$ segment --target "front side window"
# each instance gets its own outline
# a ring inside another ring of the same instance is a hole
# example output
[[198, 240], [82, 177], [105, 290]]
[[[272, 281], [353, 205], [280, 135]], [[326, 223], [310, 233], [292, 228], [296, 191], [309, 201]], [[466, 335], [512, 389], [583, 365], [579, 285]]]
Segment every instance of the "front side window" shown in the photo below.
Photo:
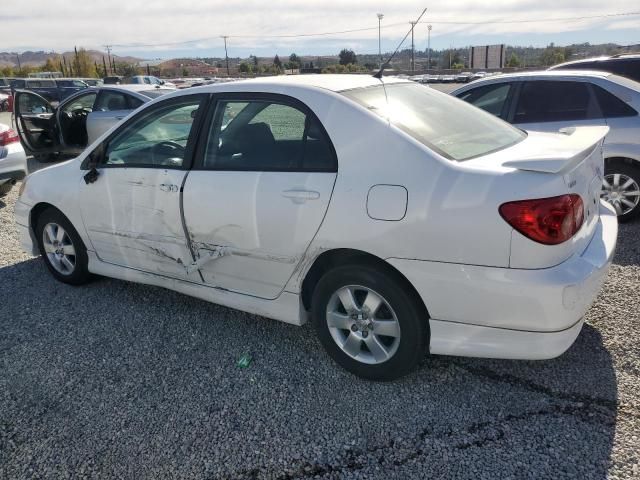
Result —
[[418, 141], [448, 159], [458, 161], [466, 160], [506, 148], [525, 139], [526, 134], [503, 121], [471, 105], [422, 85], [411, 83], [397, 83], [344, 91], [341, 93], [386, 120]]
[[51, 106], [43, 99], [39, 96], [27, 93], [20, 93], [18, 97], [18, 108], [21, 114], [53, 113], [52, 112]]
[[527, 123], [573, 121], [579, 121], [598, 117], [595, 107], [595, 102], [592, 102], [588, 84], [584, 82], [566, 81], [548, 81], [529, 81], [525, 82], [520, 92], [513, 123]]
[[458, 98], [465, 101], [494, 115], [504, 119], [506, 115], [506, 107], [508, 97], [512, 88], [511, 84], [507, 83], [496, 84], [488, 85], [469, 90], [459, 95]]
[[204, 168], [226, 170], [271, 171], [335, 171], [337, 167], [334, 153], [329, 140], [316, 118], [300, 109], [288, 104], [263, 100], [247, 101], [224, 100], [217, 103], [216, 109], [204, 157]]
[[148, 112], [143, 113], [127, 124], [109, 141], [105, 151], [103, 164], [111, 166], [181, 168], [184, 162], [187, 144], [196, 113], [201, 101], [200, 97], [188, 96], [161, 105], [157, 105]]

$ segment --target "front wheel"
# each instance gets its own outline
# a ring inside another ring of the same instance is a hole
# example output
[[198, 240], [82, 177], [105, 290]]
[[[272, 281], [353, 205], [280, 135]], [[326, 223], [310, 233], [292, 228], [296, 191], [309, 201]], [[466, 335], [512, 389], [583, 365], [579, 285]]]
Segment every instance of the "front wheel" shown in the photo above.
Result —
[[413, 294], [401, 280], [387, 271], [367, 265], [350, 265], [332, 269], [321, 278], [314, 292], [312, 303], [312, 314], [317, 334], [324, 347], [336, 363], [356, 375], [370, 380], [391, 380], [401, 377], [416, 367], [425, 356], [428, 339], [428, 318]]
[[49, 270], [55, 278], [62, 282], [74, 285], [80, 285], [88, 282], [91, 276], [88, 270], [88, 259], [86, 249], [79, 235], [69, 220], [58, 210], [50, 208], [40, 214], [37, 220], [35, 231], [40, 252]]
[[625, 222], [633, 219], [640, 215], [640, 167], [636, 167], [625, 163], [618, 162], [614, 162], [606, 166], [603, 186], [602, 197], [614, 207], [617, 213], [619, 222]]

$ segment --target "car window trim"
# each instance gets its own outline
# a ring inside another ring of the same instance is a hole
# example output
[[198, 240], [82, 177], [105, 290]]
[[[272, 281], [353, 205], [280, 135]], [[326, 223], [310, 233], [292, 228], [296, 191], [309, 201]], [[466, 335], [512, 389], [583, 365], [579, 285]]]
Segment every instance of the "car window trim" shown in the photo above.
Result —
[[96, 154], [103, 158], [109, 144], [121, 131], [144, 115], [152, 114], [154, 110], [165, 108], [169, 105], [183, 103], [185, 99], [194, 98], [199, 98], [200, 102], [198, 109], [191, 128], [185, 149], [185, 155], [184, 160], [181, 166], [170, 166], [164, 165], [160, 166], [151, 164], [137, 164], [134, 166], [123, 164], [113, 164], [109, 165], [101, 162], [105, 159], [101, 158], [96, 168], [100, 169], [111, 168], [142, 168], [172, 170], [182, 170], [187, 171], [191, 169], [194, 161], [195, 146], [196, 146], [204, 115], [205, 108], [201, 107], [208, 105], [208, 95], [203, 93], [182, 95], [160, 101], [147, 108], [145, 108], [126, 120], [113, 132], [106, 139], [99, 143], [83, 161], [80, 168], [82, 170], [90, 170], [89, 162]]
[[[332, 140], [322, 123], [312, 109], [299, 99], [285, 94], [258, 92], [221, 92], [212, 94], [210, 106], [207, 110], [207, 116], [201, 127], [201, 139], [198, 143], [193, 165], [191, 170], [202, 171], [232, 171], [255, 172], [284, 172], [317, 173], [336, 173], [338, 169], [338, 157]], [[290, 168], [264, 168], [260, 169], [250, 168], [230, 168], [204, 167], [204, 158], [212, 124], [216, 120], [215, 115], [219, 102], [226, 102], [233, 101], [243, 102], [258, 101], [270, 102], [289, 106], [298, 109], [308, 118], [312, 118], [319, 125], [325, 140], [328, 144], [332, 157], [332, 166], [327, 168], [304, 168], [300, 167]]]

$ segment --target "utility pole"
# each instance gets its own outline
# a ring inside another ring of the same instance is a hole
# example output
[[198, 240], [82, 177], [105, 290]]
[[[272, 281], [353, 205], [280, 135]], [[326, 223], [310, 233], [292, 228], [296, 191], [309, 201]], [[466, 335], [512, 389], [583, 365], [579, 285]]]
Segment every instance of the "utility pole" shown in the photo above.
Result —
[[411, 68], [412, 72], [415, 71], [415, 55], [414, 34], [414, 28], [417, 22], [413, 21], [411, 23], [410, 21], [411, 27]]
[[[110, 45], [103, 45], [107, 51], [108, 55], [109, 63], [110, 70], [112, 65], [111, 60], [111, 56], [110, 54], [112, 46]], [[105, 71], [105, 76], [107, 76], [107, 74]]]
[[380, 65], [382, 65], [382, 61], [383, 61], [382, 57], [381, 48], [381, 21], [385, 14], [379, 13], [378, 12], [377, 17], [379, 21], [379, 53]]
[[428, 30], [428, 49], [427, 47], [428, 53], [428, 64], [427, 68], [428, 70], [431, 69], [431, 55], [430, 40], [430, 36], [432, 28], [432, 25], [430, 24], [427, 26]]
[[225, 53], [226, 66], [227, 74], [228, 78], [230, 75], [229, 66], [229, 62], [227, 48], [227, 40], [228, 36], [225, 35], [225, 36], [220, 37], [224, 39]]

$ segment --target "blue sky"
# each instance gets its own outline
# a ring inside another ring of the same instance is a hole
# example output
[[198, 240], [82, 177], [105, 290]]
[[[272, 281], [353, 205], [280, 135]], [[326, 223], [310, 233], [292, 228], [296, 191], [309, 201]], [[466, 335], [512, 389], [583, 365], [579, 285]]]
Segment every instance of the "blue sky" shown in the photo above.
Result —
[[[222, 35], [231, 35], [228, 41], [229, 55], [245, 57], [252, 53], [259, 56], [286, 55], [294, 51], [300, 55], [336, 54], [343, 47], [353, 48], [357, 53], [376, 53], [378, 49], [377, 12], [383, 13], [382, 45], [384, 51], [393, 50], [408, 28], [408, 24], [427, 4], [413, 0], [390, 2], [359, 0], [344, 1], [328, 0], [219, 1], [215, 0], [97, 0], [88, 2], [76, 0], [23, 0], [6, 3], [0, 12], [0, 51], [49, 50], [72, 50], [74, 45], [100, 49], [106, 44], [114, 45], [113, 53], [148, 58], [169, 58], [179, 56], [224, 56]], [[541, 46], [554, 42], [559, 45], [582, 42], [631, 44], [640, 42], [640, 15], [612, 16], [616, 14], [640, 11], [638, 0], [612, 0], [605, 3], [600, 0], [503, 0], [484, 1], [450, 0], [433, 5], [415, 30], [416, 48], [425, 49], [427, 45], [427, 22], [433, 25], [431, 47], [436, 49], [498, 43]], [[292, 38], [276, 38], [272, 36], [305, 33], [331, 32], [366, 28], [370, 30], [345, 34]], [[608, 17], [553, 21], [572, 17], [593, 17], [603, 15]]]

